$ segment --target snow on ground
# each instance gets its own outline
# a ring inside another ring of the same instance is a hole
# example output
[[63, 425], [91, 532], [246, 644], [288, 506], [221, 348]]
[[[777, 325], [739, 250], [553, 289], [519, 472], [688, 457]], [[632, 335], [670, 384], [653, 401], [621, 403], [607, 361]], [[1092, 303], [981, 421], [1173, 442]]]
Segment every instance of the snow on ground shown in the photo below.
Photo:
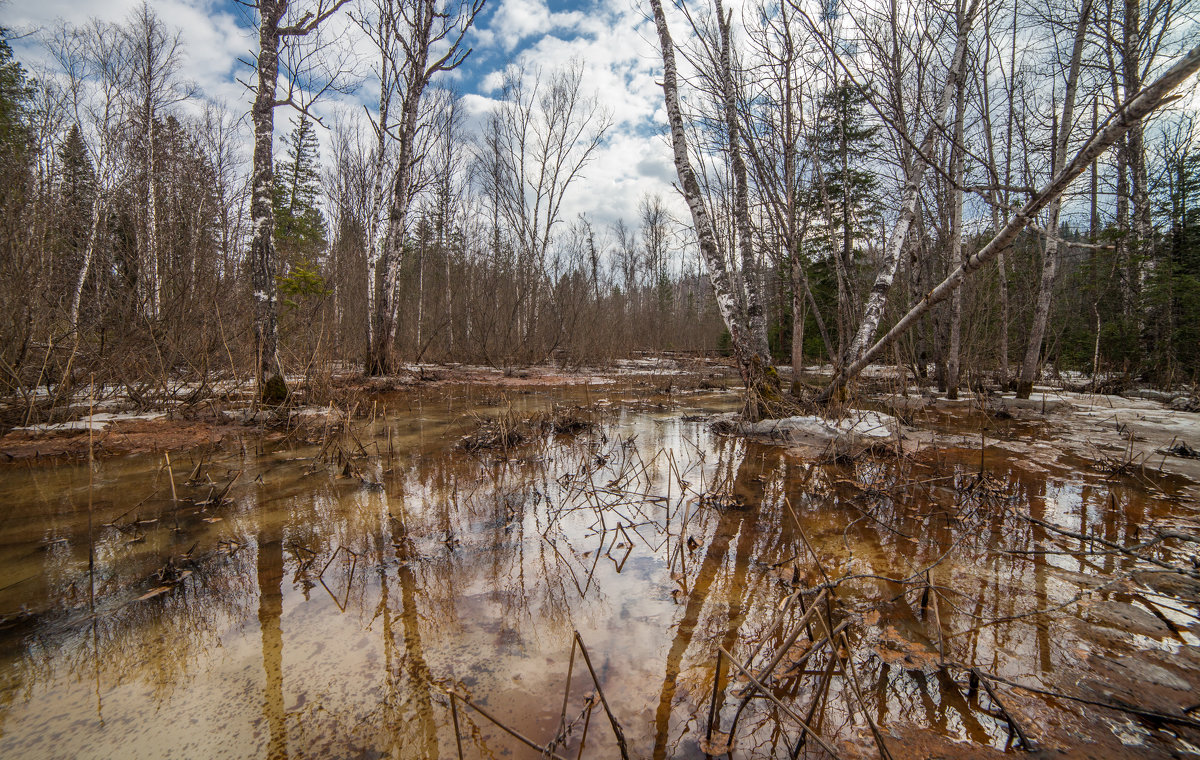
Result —
[[118, 422], [140, 420], [153, 420], [165, 417], [168, 412], [158, 412], [130, 413], [97, 413], [86, 416], [80, 419], [56, 423], [45, 423], [16, 428], [15, 432], [49, 432], [90, 430], [102, 430], [107, 428], [111, 423]]

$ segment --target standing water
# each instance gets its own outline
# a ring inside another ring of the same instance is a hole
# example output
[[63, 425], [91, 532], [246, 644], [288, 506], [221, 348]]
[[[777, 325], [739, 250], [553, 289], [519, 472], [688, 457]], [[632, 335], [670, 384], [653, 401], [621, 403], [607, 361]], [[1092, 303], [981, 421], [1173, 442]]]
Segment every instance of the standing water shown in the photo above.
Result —
[[[382, 397], [358, 413], [173, 455], [134, 455], [81, 463], [8, 467], [0, 486], [0, 757], [346, 758], [527, 757], [591, 757], [698, 758], [727, 751], [740, 758], [973, 755], [1055, 748], [1080, 757], [1199, 752], [1195, 717], [1197, 578], [1175, 568], [1189, 544], [1154, 537], [1195, 528], [1184, 480], [1151, 473], [1101, 473], [1066, 455], [1035, 460], [994, 449], [933, 447], [825, 456], [714, 433], [709, 415], [738, 407], [734, 393], [650, 397], [613, 384], [607, 391], [547, 387], [506, 397], [481, 386], [444, 387]], [[990, 431], [993, 439], [1036, 439], [1041, 430], [1015, 424]], [[936, 420], [947, 435], [979, 429], [961, 413]]]

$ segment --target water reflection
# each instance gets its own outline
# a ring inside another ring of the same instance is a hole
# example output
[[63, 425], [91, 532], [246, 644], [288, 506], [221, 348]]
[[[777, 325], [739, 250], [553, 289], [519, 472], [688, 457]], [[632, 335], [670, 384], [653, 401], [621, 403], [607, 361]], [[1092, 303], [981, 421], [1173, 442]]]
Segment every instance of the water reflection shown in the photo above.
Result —
[[[938, 661], [971, 663], [1001, 677], [1056, 688], [1079, 676], [1082, 655], [1129, 655], [1148, 641], [1165, 650], [1194, 643], [1195, 600], [1125, 583], [1099, 589], [1080, 605], [1080, 592], [1135, 568], [1121, 553], [1068, 553], [1078, 546], [1036, 520], [1123, 545], [1137, 542], [1146, 526], [1181, 513], [1169, 483], [1103, 482], [1068, 462], [1035, 470], [991, 451], [984, 480], [976, 450], [820, 464], [779, 448], [717, 436], [687, 412], [735, 407], [737, 399], [713, 393], [684, 402], [692, 408], [656, 408], [654, 398], [623, 407], [624, 389], [589, 396], [609, 403], [600, 428], [574, 436], [546, 435], [511, 451], [461, 452], [453, 444], [471, 417], [511, 405], [523, 412], [581, 398], [566, 390], [503, 399], [474, 388], [422, 396], [384, 398], [373, 415], [344, 429], [195, 453], [176, 462], [178, 502], [158, 458], [116, 458], [96, 465], [94, 535], [87, 538], [87, 466], [8, 470], [0, 487], [11, 514], [0, 524], [0, 756], [457, 757], [447, 692], [463, 694], [520, 735], [545, 743], [560, 729], [566, 687], [569, 719], [580, 713], [594, 684], [570, 655], [577, 630], [634, 755], [657, 758], [702, 757], [719, 645], [743, 662], [759, 661], [782, 646], [818, 587], [836, 588], [836, 604], [803, 634], [770, 691], [824, 738], [854, 742], [869, 726], [924, 728], [951, 739], [1011, 750], [1010, 730], [988, 698]], [[774, 702], [756, 696], [737, 718], [736, 757], [786, 757], [820, 750]], [[481, 713], [461, 705], [461, 739], [470, 756], [530, 752]], [[716, 725], [729, 729], [746, 683], [725, 664], [717, 692]], [[585, 757], [615, 757], [616, 735], [598, 713], [589, 725]], [[95, 551], [96, 614], [88, 607], [88, 549]], [[165, 565], [189, 573], [157, 596]], [[823, 629], [850, 634], [838, 647], [820, 646]], [[582, 736], [576, 730], [556, 751], [574, 758]], [[1020, 705], [1034, 712], [1062, 706], [1045, 700]]]

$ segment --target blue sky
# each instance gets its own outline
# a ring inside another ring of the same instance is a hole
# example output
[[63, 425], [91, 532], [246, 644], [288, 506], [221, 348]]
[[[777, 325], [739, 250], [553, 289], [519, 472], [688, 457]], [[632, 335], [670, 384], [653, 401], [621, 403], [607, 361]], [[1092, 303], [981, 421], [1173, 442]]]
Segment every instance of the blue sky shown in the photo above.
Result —
[[[470, 37], [474, 52], [450, 83], [463, 95], [468, 114], [476, 116], [487, 111], [496, 95], [502, 69], [515, 62], [550, 70], [576, 59], [584, 62], [584, 89], [599, 98], [613, 121], [603, 147], [563, 205], [567, 221], [581, 211], [602, 225], [623, 217], [630, 226], [636, 225], [637, 204], [644, 193], [661, 193], [682, 213], [687, 214], [671, 186], [674, 172], [667, 144], [659, 133], [663, 118], [660, 89], [655, 83], [661, 67], [653, 27], [635, 0], [488, 0], [482, 18]], [[151, 6], [170, 27], [180, 29], [185, 47], [185, 76], [197, 83], [203, 99], [222, 100], [236, 113], [248, 111], [250, 96], [236, 78], [246, 76], [247, 68], [236, 61], [256, 44], [246, 11], [232, 0], [151, 0]], [[19, 58], [34, 71], [49, 62], [36, 41], [38, 32], [51, 29], [62, 20], [79, 24], [94, 16], [107, 21], [123, 21], [142, 0], [19, 0], [0, 5], [0, 24], [30, 36], [14, 44]], [[356, 93], [328, 98], [319, 108], [325, 113], [362, 113], [362, 106], [373, 107], [375, 88], [368, 82]], [[288, 114], [277, 114], [277, 138], [288, 129]], [[350, 26], [344, 17], [336, 24]], [[307, 0], [295, 0], [300, 8]]]

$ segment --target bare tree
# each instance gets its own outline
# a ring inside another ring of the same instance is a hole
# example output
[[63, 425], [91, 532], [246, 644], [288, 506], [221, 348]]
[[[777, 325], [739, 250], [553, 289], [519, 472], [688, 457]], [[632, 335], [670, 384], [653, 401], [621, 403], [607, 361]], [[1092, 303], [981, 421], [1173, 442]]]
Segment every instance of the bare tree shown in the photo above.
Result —
[[[383, 269], [380, 298], [368, 318], [375, 321], [367, 330], [374, 340], [368, 347], [366, 371], [371, 374], [386, 374], [395, 370], [394, 346], [398, 319], [401, 260], [408, 231], [408, 215], [416, 190], [416, 169], [423, 156], [419, 151], [419, 121], [424, 93], [435, 75], [458, 68], [472, 51], [464, 45], [465, 36], [484, 6], [484, 0], [454, 3], [435, 0], [399, 0], [395, 3], [381, 3], [380, 13], [392, 15], [392, 21], [380, 21], [381, 33], [377, 35], [380, 52], [389, 61], [381, 69], [381, 75], [391, 79], [381, 83], [383, 90], [394, 88], [399, 97], [399, 120], [393, 125], [386, 124], [387, 110], [381, 94], [381, 119], [376, 128], [393, 136], [397, 144], [394, 168], [387, 199], [387, 213], [378, 260]], [[384, 35], [382, 29], [390, 25], [392, 31]]]
[[[945, 134], [947, 117], [959, 89], [965, 86], [965, 69], [969, 36], [980, 5], [979, 0], [971, 0], [970, 5], [956, 15], [957, 28], [955, 45], [931, 122], [919, 147], [914, 148], [910, 167], [906, 166], [906, 177], [898, 216], [884, 246], [882, 264], [867, 298], [857, 332], [845, 355], [845, 365], [849, 366], [858, 362], [871, 343], [882, 319], [905, 242], [916, 216], [924, 176], [936, 141]], [[915, 140], [903, 135], [904, 144], [915, 146]], [[893, 60], [892, 68], [897, 69], [903, 64], [898, 60]], [[896, 121], [895, 128], [904, 129]]]
[[[311, 35], [350, 0], [320, 0], [298, 7], [289, 0], [256, 0], [245, 4], [257, 12], [259, 48], [254, 60], [255, 80], [250, 87], [254, 94], [251, 116], [254, 138], [250, 207], [251, 233], [249, 256], [253, 304], [257, 386], [262, 397], [277, 400], [287, 395], [287, 389], [278, 353], [277, 267], [273, 236], [274, 217], [273, 198], [274, 165], [273, 146], [275, 108], [287, 105], [306, 113], [316, 99], [335, 84], [337, 74], [326, 69], [322, 83], [314, 88], [304, 83], [318, 66], [309, 55], [297, 52], [295, 40]], [[287, 74], [285, 98], [278, 95], [281, 54], [289, 49], [293, 52], [284, 67]]]
[[769, 412], [769, 403], [777, 400], [778, 378], [771, 381], [759, 350], [760, 342], [754, 335], [739, 302], [739, 292], [719, 241], [716, 226], [704, 199], [704, 195], [690, 156], [685, 125], [680, 101], [675, 48], [661, 0], [651, 0], [664, 66], [662, 82], [676, 169], [682, 193], [691, 213], [693, 224], [721, 316], [730, 334], [732, 347], [747, 390], [747, 415], [754, 420]]
[[836, 373], [821, 397], [830, 398], [861, 372], [863, 368], [932, 308], [961, 286], [966, 277], [994, 259], [999, 252], [1005, 250], [1039, 213], [1062, 194], [1072, 182], [1129, 129], [1168, 101], [1173, 91], [1200, 69], [1200, 45], [1192, 49], [1159, 77], [1123, 103], [1106, 118], [1072, 159], [1068, 162], [1012, 216], [1003, 228], [984, 246], [953, 271], [898, 320], [895, 325], [843, 371]]
[[95, 20], [82, 27], [62, 27], [49, 42], [49, 47], [65, 77], [65, 90], [71, 118], [83, 130], [90, 159], [96, 175], [96, 186], [91, 213], [91, 224], [70, 301], [68, 321], [71, 330], [77, 333], [83, 293], [92, 268], [107, 212], [119, 178], [116, 165], [121, 123], [121, 98], [127, 85], [128, 50], [117, 27]]
[[141, 146], [145, 180], [143, 218], [139, 232], [138, 293], [141, 312], [147, 319], [157, 319], [161, 310], [162, 279], [159, 271], [160, 259], [158, 241], [158, 173], [155, 166], [155, 147], [156, 123], [165, 109], [192, 96], [195, 90], [191, 84], [180, 80], [179, 72], [182, 61], [182, 51], [179, 31], [170, 32], [145, 0], [121, 29], [131, 69], [126, 95], [130, 100], [129, 108], [136, 116]]
[[[1045, 244], [1041, 280], [1027, 346], [1018, 381], [1017, 398], [1029, 398], [1037, 372], [1048, 318], [1059, 253], [1058, 229], [1061, 200], [1056, 197], [1048, 201]], [[1052, 168], [1052, 175], [1058, 175], [1064, 167], [1074, 118], [1074, 108], [1088, 26], [1091, 16], [1092, 0], [1083, 0], [1075, 30], [1064, 90], [1061, 116], [1057, 121], [1057, 128], [1053, 136], [1054, 144]]]
[[[966, 105], [965, 76], [962, 80], [955, 93], [955, 115], [952, 140], [949, 148], [950, 178], [950, 227], [949, 260], [951, 268], [962, 264], [963, 243], [963, 218], [964, 132]], [[952, 298], [949, 350], [948, 348], [946, 388], [948, 398], [957, 400], [960, 377], [962, 319], [962, 288], [957, 288]], [[956, 24], [960, 29], [968, 23], [964, 17], [966, 10], [965, 3], [960, 0], [956, 5]]]
[[517, 266], [528, 287], [518, 318], [518, 333], [526, 343], [532, 342], [547, 268], [547, 258], [556, 225], [561, 221], [563, 201], [570, 187], [578, 179], [598, 148], [611, 121], [596, 100], [582, 94], [583, 65], [577, 62], [544, 77], [540, 71], [530, 73], [528, 82], [523, 69], [510, 68], [495, 125], [499, 131], [499, 210], [517, 246]]

